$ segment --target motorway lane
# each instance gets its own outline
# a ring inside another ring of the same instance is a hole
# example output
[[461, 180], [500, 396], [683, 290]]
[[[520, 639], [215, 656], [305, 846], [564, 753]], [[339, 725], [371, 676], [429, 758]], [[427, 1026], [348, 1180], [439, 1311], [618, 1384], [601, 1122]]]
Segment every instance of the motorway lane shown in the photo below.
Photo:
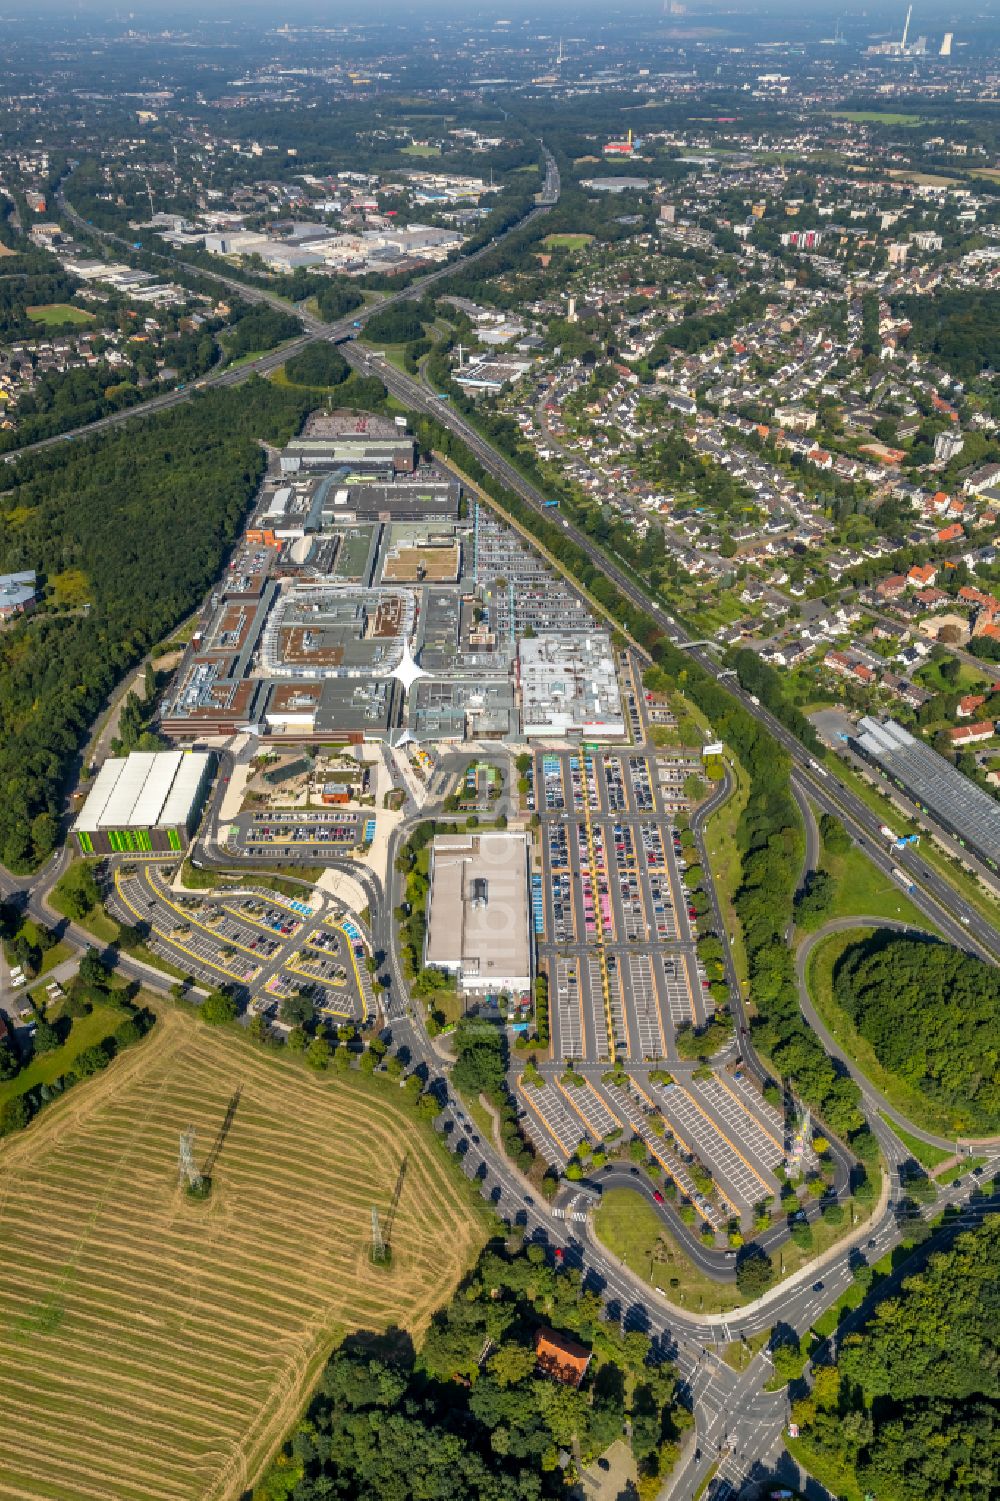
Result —
[[[13, 462], [21, 456], [82, 436], [87, 436], [190, 400], [198, 390], [240, 384], [254, 374], [266, 376], [318, 338], [336, 342], [351, 338], [373, 316], [400, 302], [421, 297], [431, 285], [467, 267], [496, 248], [497, 244], [514, 230], [523, 229], [557, 203], [560, 193], [559, 175], [550, 153], [542, 146], [548, 169], [542, 199], [527, 215], [471, 255], [448, 262], [400, 290], [380, 298], [333, 322], [323, 322], [300, 306], [293, 306], [279, 296], [222, 274], [154, 252], [147, 252], [174, 270], [183, 268], [215, 281], [252, 302], [263, 302], [281, 312], [298, 317], [306, 330], [305, 334], [247, 363], [209, 374], [182, 389], [177, 389], [130, 408], [4, 454], [5, 461]], [[72, 208], [60, 188], [56, 196], [62, 214], [81, 229], [104, 240], [131, 249], [130, 242], [107, 231], [101, 231], [89, 224]]]
[[[863, 833], [857, 828], [852, 830], [857, 843], [871, 862], [893, 880], [892, 870], [906, 868], [906, 875], [912, 879], [913, 889], [906, 893], [913, 904], [918, 907], [950, 942], [988, 962], [994, 963], [1000, 947], [1000, 937], [959, 894], [910, 852], [906, 859], [903, 852], [888, 844], [879, 831], [879, 820], [869, 810]], [[808, 793], [809, 798], [823, 810], [845, 820], [838, 789], [832, 789], [823, 782], [806, 781], [797, 771], [793, 777]]]
[[[957, 1145], [956, 1139], [933, 1134], [914, 1123], [894, 1107], [860, 1070], [850, 1055], [838, 1043], [822, 1020], [812, 1002], [806, 981], [808, 961], [813, 949], [831, 934], [859, 928], [888, 928], [907, 934], [920, 932], [908, 923], [889, 919], [860, 916], [853, 916], [833, 920], [805, 938], [796, 950], [796, 970], [801, 1010], [828, 1053], [839, 1060], [861, 1089], [870, 1115], [882, 1112], [898, 1125], [930, 1145], [953, 1152]], [[1000, 1138], [981, 1138], [963, 1137], [958, 1140], [970, 1147], [997, 1145]]]

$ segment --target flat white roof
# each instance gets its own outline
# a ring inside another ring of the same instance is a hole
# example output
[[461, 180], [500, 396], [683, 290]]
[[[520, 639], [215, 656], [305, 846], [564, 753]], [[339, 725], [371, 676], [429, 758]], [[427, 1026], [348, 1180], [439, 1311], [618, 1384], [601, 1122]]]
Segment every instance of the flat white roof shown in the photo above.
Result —
[[145, 779], [127, 820], [129, 827], [148, 827], [157, 823], [178, 769], [182, 756], [180, 750], [153, 756]]
[[102, 765], [75, 824], [75, 828], [83, 832], [95, 832], [101, 825], [103, 813], [115, 786], [126, 764], [125, 758], [114, 758], [108, 760]]
[[77, 831], [92, 833], [102, 828], [153, 827], [159, 825], [180, 825], [186, 823], [211, 759], [208, 753], [163, 752], [134, 752], [127, 758], [112, 758], [103, 765], [75, 824]]
[[180, 764], [159, 818], [163, 825], [183, 825], [187, 823], [193, 804], [198, 795], [211, 759], [209, 754], [200, 751], [181, 755]]

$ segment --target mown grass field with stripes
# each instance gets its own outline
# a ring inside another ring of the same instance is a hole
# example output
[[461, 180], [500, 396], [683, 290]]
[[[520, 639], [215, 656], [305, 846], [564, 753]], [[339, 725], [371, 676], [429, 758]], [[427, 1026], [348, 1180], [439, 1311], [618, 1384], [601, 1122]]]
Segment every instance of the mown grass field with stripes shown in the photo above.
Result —
[[[418, 1121], [393, 1084], [357, 1075], [312, 1075], [300, 1062], [261, 1052], [234, 1032], [213, 1030], [192, 1016], [168, 1010], [147, 1040], [54, 1105], [27, 1131], [0, 1144], [0, 1498], [84, 1501], [230, 1501], [253, 1484], [300, 1409], [333, 1343], [346, 1331], [401, 1326], [418, 1337], [485, 1241], [485, 1223], [426, 1124]], [[237, 1087], [243, 1091], [204, 1203], [178, 1188], [178, 1137], [190, 1123], [197, 1128], [196, 1159], [206, 1158]], [[386, 1216], [404, 1152], [408, 1166], [394, 1226], [390, 1269], [373, 1268], [370, 1259], [371, 1205]]]

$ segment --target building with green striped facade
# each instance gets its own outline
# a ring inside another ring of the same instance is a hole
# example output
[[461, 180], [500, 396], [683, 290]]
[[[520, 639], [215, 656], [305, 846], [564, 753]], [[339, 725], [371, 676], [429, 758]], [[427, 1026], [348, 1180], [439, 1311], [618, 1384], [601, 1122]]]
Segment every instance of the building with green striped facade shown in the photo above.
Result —
[[180, 852], [186, 849], [211, 784], [214, 758], [211, 753], [171, 751], [167, 752], [134, 752], [126, 758], [110, 758], [101, 768], [73, 828], [83, 855], [104, 855], [112, 853]]

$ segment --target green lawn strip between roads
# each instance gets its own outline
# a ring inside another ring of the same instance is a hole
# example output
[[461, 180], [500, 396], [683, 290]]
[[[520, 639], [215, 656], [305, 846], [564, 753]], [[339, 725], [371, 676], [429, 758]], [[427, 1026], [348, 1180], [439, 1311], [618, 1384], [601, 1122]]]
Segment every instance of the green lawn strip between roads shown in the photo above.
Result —
[[747, 961], [741, 926], [735, 912], [733, 899], [741, 884], [741, 855], [735, 839], [736, 830], [749, 794], [749, 780], [743, 767], [735, 757], [731, 757], [734, 786], [729, 798], [707, 821], [704, 833], [704, 844], [719, 901], [720, 911], [730, 937], [731, 950], [737, 975], [745, 991], [748, 979]]
[[907, 896], [901, 884], [875, 866], [859, 848], [853, 845], [844, 855], [834, 855], [824, 849], [821, 864], [837, 881], [835, 898], [829, 915], [830, 919], [852, 916], [869, 916], [909, 923], [924, 931], [932, 926]]
[[882, 1111], [878, 1113], [902, 1143], [922, 1166], [931, 1171], [949, 1158], [953, 1153], [924, 1142], [893, 1122]]
[[754, 1357], [768, 1342], [771, 1330], [765, 1329], [745, 1340], [737, 1340], [726, 1346], [722, 1352], [722, 1358], [729, 1367], [738, 1372], [744, 1371], [752, 1361]]
[[848, 948], [871, 937], [878, 930], [873, 927], [832, 934], [819, 942], [810, 954], [806, 970], [806, 980], [810, 996], [818, 1014], [836, 1041], [896, 1110], [935, 1133], [947, 1136], [957, 1134], [953, 1118], [923, 1094], [884, 1069], [870, 1044], [859, 1033], [833, 998], [833, 971], [838, 960]]
[[660, 1287], [670, 1301], [690, 1311], [725, 1312], [738, 1308], [744, 1302], [734, 1283], [717, 1283], [698, 1270], [647, 1201], [629, 1189], [611, 1189], [604, 1194], [594, 1213], [594, 1230], [604, 1245], [636, 1275], [655, 1287]]
[[[990, 924], [1000, 924], [1000, 901], [989, 894], [969, 871], [955, 863], [955, 859], [936, 846], [930, 836], [923, 832], [920, 847], [920, 859], [953, 886]], [[836, 774], [869, 808], [880, 819], [899, 833], [914, 822], [897, 809], [842, 758], [831, 753], [828, 759], [835, 769]]]
[[[746, 1305], [734, 1283], [718, 1283], [699, 1270], [660, 1219], [651, 1205], [630, 1189], [607, 1190], [594, 1213], [594, 1231], [603, 1244], [636, 1275], [662, 1291], [667, 1300], [687, 1310], [708, 1313], [724, 1313]], [[844, 1220], [836, 1225], [822, 1217], [814, 1221], [810, 1245], [800, 1247], [789, 1239], [773, 1256], [777, 1281], [784, 1280], [823, 1254], [864, 1221], [876, 1201], [879, 1185], [874, 1182], [875, 1196], [870, 1204], [846, 1203]], [[852, 1213], [857, 1216], [855, 1226], [850, 1225]]]

